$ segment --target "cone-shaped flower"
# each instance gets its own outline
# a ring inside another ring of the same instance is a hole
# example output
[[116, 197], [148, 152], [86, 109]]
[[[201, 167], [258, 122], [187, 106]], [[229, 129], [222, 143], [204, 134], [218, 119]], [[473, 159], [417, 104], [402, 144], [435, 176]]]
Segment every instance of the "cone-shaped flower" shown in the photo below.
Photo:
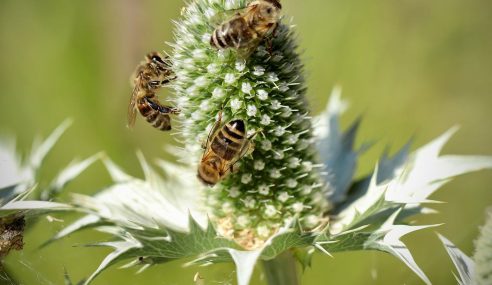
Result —
[[323, 224], [328, 204], [324, 197], [324, 187], [317, 170], [319, 166], [314, 146], [309, 113], [306, 103], [302, 65], [297, 54], [293, 34], [289, 26], [281, 24], [273, 36], [261, 42], [255, 51], [245, 56], [243, 51], [231, 48], [219, 50], [211, 46], [210, 39], [214, 29], [231, 15], [230, 10], [247, 7], [248, 2], [243, 0], [233, 1], [219, 1], [197, 0], [183, 10], [183, 18], [176, 23], [173, 66], [177, 76], [174, 86], [178, 106], [182, 111], [181, 133], [188, 162], [198, 164], [204, 152], [200, 146], [206, 141], [212, 127], [216, 123], [218, 112], [222, 113], [222, 124], [232, 120], [241, 120], [245, 123], [248, 135], [258, 133], [252, 140], [254, 152], [243, 157], [233, 166], [239, 169], [213, 187], [204, 187], [212, 220], [221, 234], [237, 241], [244, 247], [249, 249], [258, 247], [281, 227], [287, 221], [297, 217], [304, 229], [312, 229]]

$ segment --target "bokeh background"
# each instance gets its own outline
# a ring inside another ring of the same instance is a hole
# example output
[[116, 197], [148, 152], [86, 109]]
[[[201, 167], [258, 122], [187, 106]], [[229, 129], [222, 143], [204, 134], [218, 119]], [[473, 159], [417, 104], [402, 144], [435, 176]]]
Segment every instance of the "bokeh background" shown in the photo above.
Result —
[[[444, 153], [492, 155], [492, 2], [487, 0], [377, 0], [371, 1], [343, 0], [282, 0], [285, 14], [294, 18], [307, 69], [310, 103], [315, 114], [321, 111], [333, 86], [340, 83], [345, 98], [351, 102], [351, 108], [342, 120], [345, 127], [360, 114], [364, 119], [357, 142], [375, 141], [375, 145], [360, 161], [358, 176], [368, 173], [386, 146], [394, 151], [413, 136], [416, 147], [422, 145], [457, 123], [463, 127], [445, 148]], [[133, 175], [142, 176], [134, 151], [140, 148], [148, 158], [166, 156], [162, 146], [174, 142], [170, 135], [157, 132], [140, 119], [132, 132], [125, 127], [127, 106], [130, 94], [129, 76], [144, 54], [151, 50], [170, 50], [165, 41], [172, 41], [172, 19], [179, 17], [182, 0], [0, 0], [0, 132], [16, 135], [20, 149], [28, 150], [35, 134], [47, 135], [66, 118], [73, 118], [75, 122], [50, 155], [42, 171], [42, 185], [46, 185], [56, 172], [76, 157], [83, 158], [102, 150]], [[76, 281], [89, 275], [110, 250], [77, 247], [73, 246], [108, 237], [90, 232], [79, 233], [41, 250], [36, 247], [63, 227], [63, 223], [41, 221], [27, 232], [25, 251], [11, 254], [4, 265], [21, 284], [62, 284], [64, 267]], [[487, 206], [492, 205], [492, 173], [482, 172], [461, 177], [444, 187], [432, 198], [449, 203], [434, 205], [441, 214], [417, 218], [419, 223], [446, 223], [435, 230], [448, 237], [469, 255]], [[302, 276], [303, 284], [423, 284], [401, 261], [376, 251], [336, 254], [334, 259], [316, 253], [312, 267]], [[181, 261], [151, 268], [138, 276], [134, 270], [107, 270], [93, 284], [191, 284], [193, 276], [198, 270], [211, 284], [234, 284], [233, 266], [223, 265], [206, 268], [181, 268]], [[413, 234], [405, 238], [417, 261], [435, 284], [453, 284], [452, 264], [432, 229]], [[69, 186], [69, 192], [93, 193], [110, 183], [102, 165], [95, 165]], [[260, 270], [256, 270], [253, 284], [263, 284]], [[63, 217], [67, 223], [75, 216]]]

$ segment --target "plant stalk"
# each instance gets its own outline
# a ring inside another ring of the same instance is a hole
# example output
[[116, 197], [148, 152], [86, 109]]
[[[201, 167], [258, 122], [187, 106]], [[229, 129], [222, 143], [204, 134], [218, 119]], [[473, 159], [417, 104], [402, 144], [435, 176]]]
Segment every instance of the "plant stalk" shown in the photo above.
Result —
[[299, 285], [299, 278], [297, 273], [296, 262], [293, 255], [290, 251], [286, 251], [275, 258], [271, 260], [265, 261], [262, 262], [268, 285]]

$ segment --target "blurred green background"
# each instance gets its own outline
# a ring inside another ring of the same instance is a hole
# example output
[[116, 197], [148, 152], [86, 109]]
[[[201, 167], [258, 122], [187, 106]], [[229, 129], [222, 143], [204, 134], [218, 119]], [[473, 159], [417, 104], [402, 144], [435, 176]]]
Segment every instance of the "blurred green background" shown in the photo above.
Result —
[[[346, 0], [283, 0], [285, 14], [294, 17], [308, 73], [309, 98], [315, 114], [321, 111], [333, 86], [342, 84], [344, 97], [351, 102], [351, 108], [343, 120], [344, 127], [361, 113], [364, 118], [358, 142], [376, 140], [376, 145], [361, 158], [358, 176], [369, 172], [386, 146], [392, 146], [393, 151], [414, 135], [415, 146], [423, 145], [457, 123], [463, 127], [445, 149], [445, 153], [474, 154], [492, 154], [492, 2], [487, 0], [380, 0], [368, 1]], [[172, 19], [176, 19], [183, 4], [181, 0], [42, 0], [0, 0], [0, 133], [16, 134], [21, 149], [28, 150], [35, 134], [46, 135], [66, 118], [73, 118], [75, 122], [50, 155], [42, 172], [42, 186], [60, 169], [75, 157], [82, 158], [103, 150], [130, 173], [141, 176], [134, 150], [141, 149], [148, 158], [165, 156], [162, 146], [173, 141], [170, 136], [156, 131], [140, 119], [132, 132], [126, 128], [126, 111], [130, 93], [129, 76], [144, 54], [151, 50], [170, 50], [164, 42], [172, 40]], [[62, 284], [64, 266], [76, 281], [93, 272], [108, 250], [73, 247], [78, 244], [107, 238], [92, 232], [83, 232], [38, 251], [37, 246], [63, 227], [62, 223], [42, 221], [27, 233], [25, 251], [11, 254], [5, 263], [13, 276], [23, 284]], [[473, 241], [484, 218], [484, 211], [492, 202], [492, 172], [481, 172], [458, 178], [431, 198], [449, 203], [435, 205], [441, 214], [418, 218], [419, 223], [446, 223], [436, 230], [449, 238], [467, 254], [472, 254]], [[303, 273], [303, 284], [423, 284], [401, 261], [376, 251], [336, 254], [334, 259], [316, 254], [312, 268]], [[233, 266], [223, 265], [207, 268], [181, 268], [181, 261], [151, 268], [138, 276], [134, 270], [111, 269], [102, 274], [93, 284], [191, 284], [194, 273], [198, 271], [212, 284], [234, 284]], [[454, 284], [452, 265], [432, 229], [413, 234], [405, 238], [417, 261], [435, 284]], [[94, 193], [110, 181], [101, 165], [95, 165], [69, 186], [69, 192]], [[258, 269], [253, 284], [264, 284]], [[66, 223], [76, 217], [64, 217]]]

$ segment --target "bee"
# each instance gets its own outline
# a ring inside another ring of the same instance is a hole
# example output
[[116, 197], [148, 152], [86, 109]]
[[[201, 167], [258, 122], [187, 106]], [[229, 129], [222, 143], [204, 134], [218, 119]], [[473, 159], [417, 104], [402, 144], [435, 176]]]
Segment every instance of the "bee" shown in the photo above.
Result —
[[168, 84], [176, 78], [171, 68], [172, 66], [167, 56], [165, 59], [158, 52], [152, 52], [146, 55], [146, 60], [139, 65], [135, 72], [133, 83], [134, 86], [128, 109], [128, 126], [131, 127], [135, 124], [137, 109], [143, 117], [156, 128], [165, 131], [171, 130], [171, 121], [170, 114], [179, 114], [179, 109], [168, 106], [162, 105], [156, 97], [156, 92], [162, 87]]
[[280, 13], [282, 6], [278, 0], [258, 0], [250, 2], [247, 7], [239, 11], [228, 20], [219, 25], [214, 31], [211, 37], [210, 42], [211, 46], [220, 49], [232, 48], [245, 50], [249, 53], [253, 51], [265, 37], [275, 33], [280, 17]]
[[254, 146], [251, 141], [257, 133], [255, 133], [246, 138], [246, 127], [244, 121], [239, 119], [232, 120], [221, 126], [222, 116], [221, 111], [218, 116], [218, 119], [211, 130], [206, 143], [203, 147], [205, 150], [200, 162], [197, 175], [198, 179], [208, 186], [213, 186], [226, 177], [230, 172], [234, 172], [234, 165], [245, 155], [250, 153], [254, 150]]

